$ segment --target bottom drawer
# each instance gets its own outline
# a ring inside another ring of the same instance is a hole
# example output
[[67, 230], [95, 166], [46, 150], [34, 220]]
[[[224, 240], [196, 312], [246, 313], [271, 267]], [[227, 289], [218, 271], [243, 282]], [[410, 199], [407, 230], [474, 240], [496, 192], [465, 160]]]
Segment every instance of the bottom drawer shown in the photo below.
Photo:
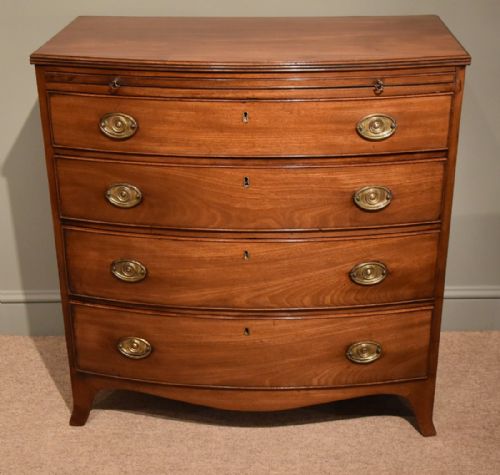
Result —
[[[286, 318], [233, 318], [153, 314], [116, 308], [74, 304], [72, 308], [73, 327], [76, 345], [76, 363], [79, 370], [114, 376], [182, 385], [198, 385], [244, 387], [325, 387], [360, 384], [425, 377], [427, 372], [427, 362], [432, 309], [428, 308], [415, 310], [393, 311], [378, 314], [338, 315], [328, 317]], [[351, 346], [351, 357], [375, 359], [368, 363], [353, 362], [346, 355]], [[372, 342], [371, 344], [352, 347], [356, 342]], [[379, 353], [374, 343], [378, 343], [382, 349]], [[144, 351], [147, 356], [137, 358]]]

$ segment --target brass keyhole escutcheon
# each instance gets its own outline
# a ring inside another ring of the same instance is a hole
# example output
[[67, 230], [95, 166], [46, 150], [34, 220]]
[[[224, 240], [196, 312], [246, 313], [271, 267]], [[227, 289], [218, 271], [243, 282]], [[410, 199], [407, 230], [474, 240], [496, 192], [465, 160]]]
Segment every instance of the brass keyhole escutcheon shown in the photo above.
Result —
[[251, 333], [250, 328], [246, 327], [245, 326], [243, 333], [244, 336], [250, 336]]
[[243, 187], [245, 188], [249, 188], [250, 186], [250, 178], [248, 176], [244, 176], [243, 179]]
[[247, 261], [250, 260], [250, 254], [248, 250], [244, 250], [243, 253], [243, 259]]
[[249, 113], [245, 111], [245, 112], [242, 113], [242, 122], [246, 124], [247, 123], [249, 122]]

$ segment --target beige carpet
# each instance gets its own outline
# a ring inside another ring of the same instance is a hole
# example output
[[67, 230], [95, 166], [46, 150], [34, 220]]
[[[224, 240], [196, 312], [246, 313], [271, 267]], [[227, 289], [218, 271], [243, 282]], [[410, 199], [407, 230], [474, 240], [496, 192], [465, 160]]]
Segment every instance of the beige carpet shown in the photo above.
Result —
[[413, 427], [411, 414], [398, 399], [389, 397], [368, 398], [279, 413], [254, 414], [219, 411], [132, 393], [120, 392], [106, 393], [99, 398], [86, 426], [74, 429], [68, 425], [70, 398], [64, 343], [62, 337], [41, 337], [37, 338], [0, 336], [0, 473], [5, 474], [162, 474], [334, 474], [338, 473], [439, 474], [500, 474], [500, 332], [464, 333], [443, 333], [435, 416], [438, 437], [422, 438]]

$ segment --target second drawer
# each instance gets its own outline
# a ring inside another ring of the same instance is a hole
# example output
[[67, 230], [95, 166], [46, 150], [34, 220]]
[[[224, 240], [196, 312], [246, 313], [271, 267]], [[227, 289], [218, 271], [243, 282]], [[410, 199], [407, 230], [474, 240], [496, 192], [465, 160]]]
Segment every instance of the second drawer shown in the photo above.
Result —
[[190, 229], [253, 230], [259, 231], [274, 230], [329, 229], [381, 226], [436, 221], [440, 215], [444, 161], [406, 162], [395, 164], [330, 167], [283, 167], [266, 169], [246, 167], [165, 166], [104, 161], [58, 158], [57, 169], [61, 214], [65, 218], [132, 225]]
[[435, 265], [439, 232], [342, 239], [261, 241], [243, 240], [225, 240], [213, 238], [184, 239], [122, 234], [73, 228], [65, 228], [66, 259], [69, 273], [70, 293], [120, 301], [159, 305], [187, 307], [261, 309], [320, 308], [380, 304], [433, 298]]

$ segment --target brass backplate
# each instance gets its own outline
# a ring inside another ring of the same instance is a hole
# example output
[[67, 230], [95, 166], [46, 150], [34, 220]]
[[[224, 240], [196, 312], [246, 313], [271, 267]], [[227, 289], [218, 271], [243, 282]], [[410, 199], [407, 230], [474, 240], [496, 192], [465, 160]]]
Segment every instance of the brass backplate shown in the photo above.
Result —
[[365, 211], [378, 211], [387, 207], [392, 202], [392, 192], [386, 187], [378, 185], [369, 185], [356, 191], [353, 196], [354, 203], [361, 209]]
[[100, 131], [109, 138], [118, 139], [126, 139], [131, 137], [137, 132], [138, 126], [136, 119], [127, 114], [119, 112], [110, 112], [101, 117], [99, 124]]
[[386, 139], [393, 135], [397, 128], [397, 124], [394, 118], [388, 115], [376, 113], [378, 114], [371, 114], [364, 117], [358, 122], [356, 129], [362, 137], [368, 140], [374, 141]]
[[137, 187], [133, 185], [126, 183], [117, 183], [110, 185], [105, 194], [105, 196], [109, 203], [116, 207], [123, 208], [131, 208], [136, 206], [141, 203], [142, 199], [142, 194], [141, 190]]
[[366, 364], [371, 363], [377, 360], [382, 354], [382, 346], [378, 342], [372, 341], [359, 341], [361, 342], [356, 342], [350, 345], [346, 352], [346, 357], [351, 361], [355, 363], [362, 364]]
[[151, 344], [147, 340], [143, 338], [137, 337], [124, 337], [118, 342], [117, 347], [121, 354], [129, 358], [134, 359], [140, 359], [145, 358], [151, 354], [152, 348]]
[[366, 262], [360, 263], [353, 267], [350, 273], [350, 277], [353, 282], [360, 285], [373, 285], [381, 283], [387, 276], [388, 272], [386, 265], [380, 262], [374, 261], [370, 262]]
[[146, 267], [138, 261], [134, 260], [123, 259], [119, 259], [112, 262], [111, 267], [111, 271], [114, 276], [123, 281], [132, 283], [142, 281], [146, 277], [147, 271]]

